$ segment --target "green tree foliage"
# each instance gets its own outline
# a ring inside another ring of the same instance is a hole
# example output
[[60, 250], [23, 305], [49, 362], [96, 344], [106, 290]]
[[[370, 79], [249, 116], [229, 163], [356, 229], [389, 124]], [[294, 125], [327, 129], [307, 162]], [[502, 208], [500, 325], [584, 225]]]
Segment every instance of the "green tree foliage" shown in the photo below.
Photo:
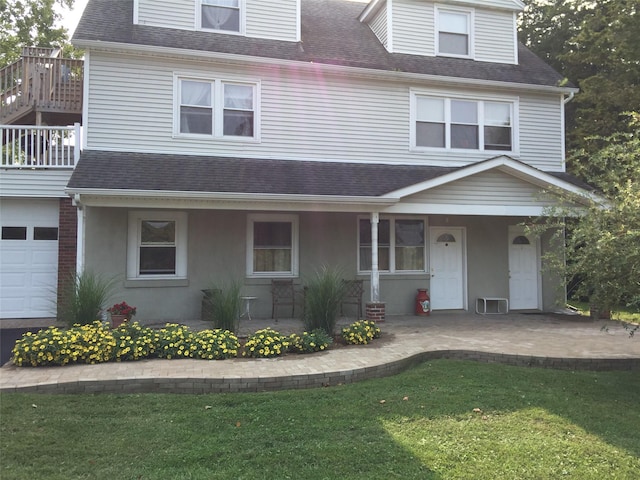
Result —
[[61, 15], [55, 9], [55, 5], [72, 9], [75, 0], [0, 0], [0, 68], [11, 63], [20, 57], [22, 47], [34, 46], [45, 47], [61, 47], [68, 43], [68, 33], [65, 27], [55, 26], [61, 19]]
[[580, 89], [580, 93], [567, 106], [567, 147], [571, 150], [585, 147], [582, 139], [593, 136], [607, 137], [617, 132], [630, 132], [624, 112], [640, 110], [640, 3], [636, 0], [600, 0], [595, 2], [590, 0], [529, 0], [520, 25], [520, 39], [538, 55], [549, 63]]

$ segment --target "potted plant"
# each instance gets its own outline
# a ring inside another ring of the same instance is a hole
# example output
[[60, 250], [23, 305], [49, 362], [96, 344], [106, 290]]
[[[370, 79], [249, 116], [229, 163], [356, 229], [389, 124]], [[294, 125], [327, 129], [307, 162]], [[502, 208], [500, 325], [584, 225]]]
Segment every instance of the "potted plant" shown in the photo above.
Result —
[[128, 305], [124, 300], [123, 302], [116, 304], [106, 310], [111, 315], [112, 328], [116, 328], [123, 324], [125, 321], [129, 321], [136, 313], [136, 307], [132, 307]]

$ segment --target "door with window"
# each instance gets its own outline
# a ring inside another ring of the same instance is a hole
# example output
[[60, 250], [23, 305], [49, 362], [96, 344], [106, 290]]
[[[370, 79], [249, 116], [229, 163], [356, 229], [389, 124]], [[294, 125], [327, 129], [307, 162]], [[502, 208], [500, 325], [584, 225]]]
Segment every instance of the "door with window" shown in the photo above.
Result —
[[539, 309], [539, 266], [538, 241], [534, 236], [526, 234], [523, 227], [513, 226], [509, 228], [509, 273], [510, 309], [516, 310], [529, 309]]
[[431, 302], [433, 310], [461, 309], [465, 307], [464, 297], [465, 289], [464, 242], [463, 227], [431, 227], [430, 232], [430, 292]]

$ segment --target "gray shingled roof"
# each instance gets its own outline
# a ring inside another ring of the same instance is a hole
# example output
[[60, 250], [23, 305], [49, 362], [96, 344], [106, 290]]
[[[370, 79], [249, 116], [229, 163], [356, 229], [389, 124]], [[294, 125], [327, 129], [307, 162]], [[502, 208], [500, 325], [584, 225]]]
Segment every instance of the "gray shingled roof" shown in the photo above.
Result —
[[[420, 166], [257, 159], [101, 151], [85, 150], [73, 173], [68, 186], [71, 190], [80, 189], [221, 193], [233, 193], [332, 196], [375, 197], [445, 175], [466, 167], [448, 167]], [[591, 191], [589, 186], [568, 174], [555, 172], [548, 172], [554, 177]]]
[[133, 0], [90, 0], [72, 39], [81, 45], [83, 40], [92, 40], [225, 53], [296, 61], [357, 67], [372, 69], [535, 85], [558, 86], [563, 77], [523, 46], [519, 46], [519, 65], [500, 64], [461, 59], [389, 53], [380, 43], [368, 26], [357, 19], [366, 4], [341, 0], [302, 0], [301, 43], [264, 39], [197, 31], [190, 31], [132, 24]]

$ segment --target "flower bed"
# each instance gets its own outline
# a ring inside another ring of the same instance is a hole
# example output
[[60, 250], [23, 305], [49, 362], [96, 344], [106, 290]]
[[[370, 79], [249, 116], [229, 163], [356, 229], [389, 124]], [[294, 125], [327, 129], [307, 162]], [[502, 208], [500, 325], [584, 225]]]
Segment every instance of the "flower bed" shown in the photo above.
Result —
[[[235, 357], [268, 358], [279, 356], [289, 352], [302, 353], [312, 353], [328, 349], [332, 343], [332, 339], [323, 329], [286, 336], [270, 328], [259, 330], [249, 337], [242, 348], [236, 335], [232, 331], [222, 329], [195, 331], [184, 325], [169, 324], [158, 330], [143, 326], [136, 322], [127, 322], [112, 330], [106, 322], [96, 321], [87, 325], [75, 325], [67, 330], [51, 326], [36, 333], [29, 332], [17, 341], [12, 351], [12, 361], [17, 366], [49, 366], [82, 363], [92, 364], [113, 361], [132, 361], [147, 358], [162, 358], [169, 359], [190, 358], [212, 360], [226, 359]], [[341, 336], [347, 344], [365, 344], [380, 336], [380, 330], [374, 323], [362, 320], [344, 328]]]

